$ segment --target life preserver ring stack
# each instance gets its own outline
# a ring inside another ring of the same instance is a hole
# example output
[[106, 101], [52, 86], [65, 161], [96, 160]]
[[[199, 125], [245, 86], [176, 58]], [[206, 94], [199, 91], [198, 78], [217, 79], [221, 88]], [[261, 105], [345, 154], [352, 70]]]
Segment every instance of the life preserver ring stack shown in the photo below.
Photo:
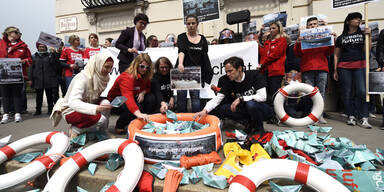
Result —
[[317, 191], [323, 191], [327, 192], [332, 191], [343, 192], [347, 192], [351, 191], [338, 181], [329, 175], [322, 171], [316, 168], [300, 162], [284, 159], [272, 159], [268, 160], [262, 160], [252, 164], [246, 167], [237, 175], [231, 179], [230, 183], [229, 192], [254, 192], [260, 184], [267, 180], [277, 178], [292, 179], [298, 182], [309, 186]]
[[68, 149], [69, 145], [69, 139], [64, 133], [58, 132], [45, 132], [43, 133], [35, 134], [16, 141], [10, 144], [0, 148], [0, 163], [10, 159], [19, 152], [25, 149], [29, 146], [40, 144], [44, 143], [51, 144], [51, 147], [43, 156], [39, 157], [32, 162], [22, 168], [6, 174], [0, 175], [0, 190], [8, 188], [14, 186], [34, 177], [38, 176], [44, 172], [49, 169], [60, 159], [62, 154]]
[[[279, 89], [275, 97], [274, 102], [274, 110], [277, 117], [279, 118], [280, 122], [286, 124], [290, 126], [306, 126], [310, 124], [314, 123], [318, 121], [323, 112], [324, 106], [324, 101], [320, 93], [319, 89], [308, 84], [302, 83], [294, 83], [296, 84], [291, 84]], [[313, 105], [311, 113], [307, 116], [303, 118], [295, 118], [291, 117], [285, 112], [284, 107], [284, 102], [289, 95], [294, 92], [303, 92], [309, 95], [313, 101]]]
[[102, 155], [112, 153], [117, 153], [123, 157], [125, 163], [123, 171], [119, 175], [116, 181], [107, 191], [110, 192], [124, 192], [133, 191], [141, 176], [144, 166], [144, 157], [142, 151], [138, 145], [134, 142], [126, 139], [109, 139], [94, 144], [90, 146], [75, 154], [60, 167], [51, 178], [46, 185], [43, 191], [45, 192], [52, 191], [60, 191], [64, 192], [66, 186], [76, 172], [93, 160]]

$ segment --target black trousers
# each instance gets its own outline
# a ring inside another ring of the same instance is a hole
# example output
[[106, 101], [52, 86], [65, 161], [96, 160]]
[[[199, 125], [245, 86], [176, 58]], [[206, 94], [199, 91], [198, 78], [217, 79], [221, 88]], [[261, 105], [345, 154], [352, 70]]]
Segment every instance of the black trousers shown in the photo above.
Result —
[[10, 113], [11, 111], [11, 106], [13, 102], [15, 113], [21, 113], [22, 109], [22, 91], [24, 84], [20, 84], [22, 83], [18, 84], [5, 84], [1, 85], [1, 90], [3, 97], [3, 107], [4, 113]]
[[266, 78], [267, 80], [267, 100], [269, 105], [272, 106], [273, 106], [273, 101], [274, 97], [273, 97], [276, 92], [277, 92], [280, 87], [281, 89], [281, 85], [283, 78], [283, 76], [271, 76]]
[[40, 111], [41, 112], [42, 105], [43, 99], [44, 89], [46, 95], [48, 107], [48, 111], [52, 111], [53, 107], [53, 92], [54, 88], [44, 88], [42, 89], [36, 89], [36, 111]]
[[[129, 111], [125, 103], [118, 108], [113, 110], [113, 112], [119, 114], [119, 118], [116, 123], [116, 129], [125, 129], [125, 125], [126, 127], [132, 120], [136, 119], [136, 116]], [[135, 100], [137, 105], [142, 113], [152, 114], [155, 113], [156, 107], [156, 96], [151, 93], [147, 93], [144, 97], [144, 101], [141, 103], [137, 103], [136, 97]]]
[[119, 71], [121, 75], [130, 65], [130, 63], [126, 63], [126, 62], [119, 61]]

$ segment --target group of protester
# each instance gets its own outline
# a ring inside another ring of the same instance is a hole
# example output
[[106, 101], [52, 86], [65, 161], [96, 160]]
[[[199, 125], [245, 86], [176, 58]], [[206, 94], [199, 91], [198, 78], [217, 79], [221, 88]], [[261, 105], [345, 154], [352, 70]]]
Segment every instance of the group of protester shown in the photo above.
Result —
[[[47, 95], [48, 111], [56, 121], [62, 117], [72, 126], [72, 138], [80, 133], [98, 128], [103, 129], [108, 127], [110, 110], [120, 115], [115, 127], [116, 134], [125, 134], [127, 125], [134, 119], [139, 118], [149, 122], [149, 114], [160, 112], [165, 113], [169, 108], [181, 113], [187, 112], [187, 90], [177, 90], [177, 98], [174, 98], [170, 83], [170, 71], [173, 66], [167, 57], [161, 57], [153, 64], [149, 55], [141, 52], [148, 48], [161, 46], [178, 46], [178, 57], [175, 68], [183, 73], [186, 67], [201, 66], [201, 86], [211, 83], [213, 73], [208, 53], [208, 42], [204, 36], [197, 33], [199, 21], [195, 15], [188, 15], [185, 20], [187, 31], [178, 35], [169, 34], [164, 42], [159, 43], [157, 37], [152, 35], [147, 40], [143, 32], [150, 21], [145, 14], [140, 13], [134, 17], [134, 26], [124, 29], [115, 43], [116, 48], [120, 50], [118, 57], [120, 74], [109, 91], [106, 99], [101, 99], [100, 94], [105, 90], [114, 61], [108, 52], [101, 52], [101, 47], [98, 43], [98, 36], [93, 33], [89, 35], [90, 47], [83, 51], [79, 49], [80, 39], [75, 34], [69, 37], [70, 47], [66, 47], [54, 53], [48, 53], [46, 45], [36, 44], [38, 51], [31, 57], [28, 48], [17, 36], [19, 30], [5, 30], [0, 46], [0, 58], [21, 58], [24, 73], [27, 66], [31, 66], [29, 76], [32, 85], [36, 90], [36, 115], [41, 114], [42, 97], [44, 89]], [[230, 57], [223, 62], [226, 74], [219, 79], [218, 85], [211, 88], [218, 94], [201, 108], [200, 90], [188, 90], [191, 100], [191, 108], [197, 118], [201, 118], [208, 114], [213, 114], [222, 119], [228, 118], [245, 123], [247, 133], [264, 132], [263, 122], [274, 118], [272, 99], [282, 84], [290, 54], [293, 49], [293, 57], [302, 59], [296, 69], [302, 73], [303, 82], [319, 88], [320, 93], [324, 97], [328, 79], [329, 69], [328, 64], [334, 54], [334, 79], [340, 82], [345, 111], [348, 116], [347, 124], [356, 125], [357, 118], [361, 127], [372, 128], [368, 121], [368, 104], [365, 100], [365, 34], [371, 35], [370, 29], [360, 30], [362, 15], [356, 12], [348, 14], [345, 20], [343, 33], [336, 38], [335, 46], [301, 50], [301, 37], [293, 44], [285, 33], [282, 25], [278, 20], [269, 24], [269, 32], [264, 32], [264, 26], [256, 36], [247, 39], [258, 41], [260, 58], [257, 70], [245, 71], [244, 61], [239, 57]], [[15, 105], [15, 121], [20, 121], [20, 95], [23, 84], [2, 85], [4, 107], [3, 124], [8, 121], [12, 97]], [[234, 37], [233, 31], [226, 29], [220, 32], [219, 40], [213, 40], [211, 44], [220, 43], [231, 43]], [[381, 31], [376, 56], [381, 68], [384, 64], [384, 32]], [[119, 96], [127, 97], [127, 101], [119, 107], [112, 108], [110, 102]], [[319, 21], [315, 16], [307, 20], [307, 28], [315, 28], [319, 26]], [[64, 98], [58, 99], [58, 83], [66, 85], [63, 90]], [[325, 119], [321, 116], [318, 122], [326, 123]], [[23, 52], [24, 54], [12, 55], [13, 52]], [[14, 51], [21, 48], [25, 51]], [[57, 58], [61, 58], [58, 65]], [[112, 39], [107, 39], [110, 44]]]

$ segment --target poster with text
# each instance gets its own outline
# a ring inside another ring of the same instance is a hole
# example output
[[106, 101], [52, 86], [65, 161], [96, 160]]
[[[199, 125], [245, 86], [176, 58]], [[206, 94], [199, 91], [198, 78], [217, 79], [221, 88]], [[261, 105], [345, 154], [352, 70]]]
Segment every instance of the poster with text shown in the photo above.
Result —
[[334, 8], [334, 9], [343, 7], [352, 6], [365, 3], [367, 2], [378, 1], [376, 0], [333, 0], [332, 3], [332, 8]]
[[185, 22], [185, 18], [189, 15], [195, 15], [199, 18], [199, 22], [204, 22], [214, 20], [216, 20], [220, 18], [220, 11], [219, 0], [183, 0], [183, 17]]
[[309, 49], [321, 47], [334, 46], [334, 37], [332, 34], [332, 26], [323, 26], [325, 27], [320, 27], [309, 29], [302, 30], [300, 33], [300, 37], [302, 38], [301, 43], [301, 49]]
[[62, 40], [61, 38], [54, 36], [44, 32], [40, 32], [39, 38], [37, 42], [41, 43], [42, 44], [46, 45], [50, 47], [53, 47], [57, 49], [60, 48], [60, 44]]
[[22, 65], [20, 59], [21, 58], [0, 58], [0, 84], [8, 84], [23, 83], [24, 81], [22, 70]]
[[184, 68], [184, 72], [180, 72], [177, 68], [173, 69], [172, 68], [170, 72], [171, 80], [171, 89], [177, 90], [181, 90], [200, 89], [201, 87], [201, 67], [199, 66], [195, 66], [193, 67], [186, 67]]

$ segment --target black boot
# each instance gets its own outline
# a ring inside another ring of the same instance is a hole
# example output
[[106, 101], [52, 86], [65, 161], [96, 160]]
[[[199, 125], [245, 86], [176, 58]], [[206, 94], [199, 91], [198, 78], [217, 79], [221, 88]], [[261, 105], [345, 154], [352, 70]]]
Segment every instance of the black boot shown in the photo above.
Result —
[[37, 116], [41, 115], [41, 110], [36, 110], [36, 111], [33, 115], [33, 116]]

